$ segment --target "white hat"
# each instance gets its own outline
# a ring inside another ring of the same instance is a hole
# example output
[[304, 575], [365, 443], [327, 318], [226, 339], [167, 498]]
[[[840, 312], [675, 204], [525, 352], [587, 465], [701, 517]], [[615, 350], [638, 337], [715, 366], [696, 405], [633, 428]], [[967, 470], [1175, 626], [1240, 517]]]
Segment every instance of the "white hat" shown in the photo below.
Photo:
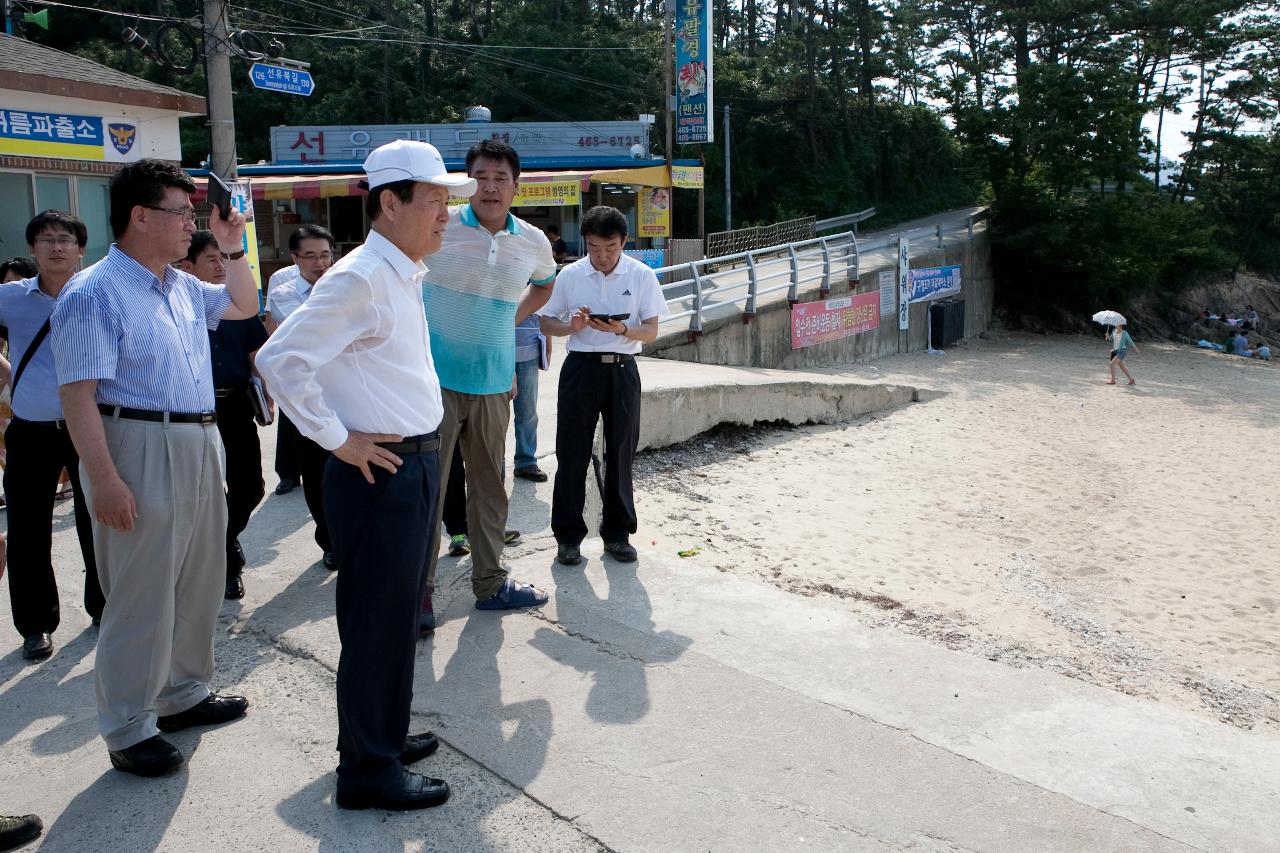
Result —
[[477, 184], [475, 180], [464, 174], [449, 174], [438, 150], [428, 143], [408, 140], [397, 140], [381, 146], [370, 153], [363, 165], [370, 190], [395, 181], [410, 180], [446, 187], [453, 196], [470, 197], [475, 193]]

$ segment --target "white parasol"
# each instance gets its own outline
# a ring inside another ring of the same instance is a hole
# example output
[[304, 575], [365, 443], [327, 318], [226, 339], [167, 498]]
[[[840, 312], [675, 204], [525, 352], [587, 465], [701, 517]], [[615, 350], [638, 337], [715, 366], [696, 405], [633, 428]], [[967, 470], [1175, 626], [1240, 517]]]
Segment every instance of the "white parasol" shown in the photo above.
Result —
[[1109, 310], [1103, 310], [1094, 314], [1092, 318], [1093, 322], [1109, 326], [1119, 326], [1126, 325], [1127, 322], [1123, 315], [1115, 311]]

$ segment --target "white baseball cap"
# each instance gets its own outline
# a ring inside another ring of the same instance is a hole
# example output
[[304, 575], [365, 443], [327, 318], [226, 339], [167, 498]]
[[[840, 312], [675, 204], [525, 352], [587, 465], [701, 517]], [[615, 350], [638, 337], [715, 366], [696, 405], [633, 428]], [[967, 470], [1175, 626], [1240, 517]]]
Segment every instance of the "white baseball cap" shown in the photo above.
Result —
[[470, 197], [475, 193], [477, 185], [475, 180], [464, 174], [448, 174], [442, 157], [434, 146], [424, 142], [408, 140], [395, 140], [372, 151], [363, 164], [370, 190], [395, 181], [410, 180], [445, 187], [453, 196]]

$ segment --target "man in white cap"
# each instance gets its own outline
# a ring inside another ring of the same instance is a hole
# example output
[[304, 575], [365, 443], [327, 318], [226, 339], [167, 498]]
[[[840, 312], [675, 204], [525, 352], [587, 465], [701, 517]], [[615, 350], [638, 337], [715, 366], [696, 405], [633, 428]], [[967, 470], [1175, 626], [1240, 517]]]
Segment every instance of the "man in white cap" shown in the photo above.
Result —
[[403, 769], [435, 751], [439, 743], [432, 734], [408, 735], [418, 616], [439, 489], [438, 431], [444, 411], [421, 301], [422, 258], [439, 249], [448, 221], [448, 196], [471, 196], [476, 182], [465, 176], [448, 174], [437, 150], [427, 143], [399, 140], [372, 151], [364, 165], [370, 190], [366, 205], [372, 229], [365, 243], [342, 259], [318, 282], [305, 304], [288, 317], [258, 354], [256, 364], [279, 404], [303, 434], [333, 453], [324, 473], [324, 499], [334, 550], [342, 568], [336, 586], [336, 617], [342, 647], [337, 676], [338, 737], [337, 804], [344, 808], [418, 809], [442, 804], [449, 796], [448, 784]]

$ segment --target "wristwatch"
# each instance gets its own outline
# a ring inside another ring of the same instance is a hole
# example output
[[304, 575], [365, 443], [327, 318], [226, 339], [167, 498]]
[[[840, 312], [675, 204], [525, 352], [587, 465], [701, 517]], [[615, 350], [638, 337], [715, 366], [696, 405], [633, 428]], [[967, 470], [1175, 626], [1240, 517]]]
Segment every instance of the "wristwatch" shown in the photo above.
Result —
[[228, 253], [220, 250], [221, 255], [223, 259], [233, 261], [244, 257], [246, 253], [242, 248], [232, 253]]
[[626, 324], [622, 322], [622, 331], [617, 334], [625, 338], [628, 328]]

